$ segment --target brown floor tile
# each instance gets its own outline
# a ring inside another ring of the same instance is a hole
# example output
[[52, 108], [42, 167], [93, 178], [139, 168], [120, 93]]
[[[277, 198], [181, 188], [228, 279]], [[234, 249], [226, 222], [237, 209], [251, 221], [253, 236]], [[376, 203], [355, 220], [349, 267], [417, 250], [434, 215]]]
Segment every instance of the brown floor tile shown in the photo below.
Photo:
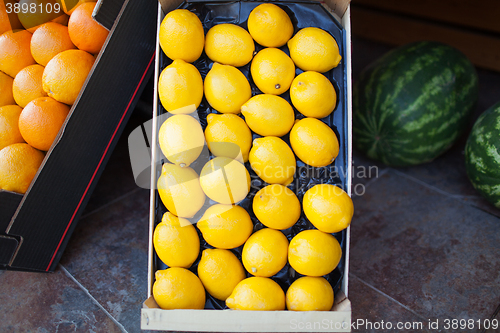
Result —
[[61, 263], [90, 293], [106, 310], [130, 332], [140, 332], [140, 310], [143, 302], [147, 296], [147, 270], [149, 190], [137, 190], [124, 198], [88, 216], [80, 221], [62, 258]]
[[500, 258], [500, 233], [496, 232], [500, 222], [498, 218], [427, 188], [390, 171], [368, 187], [365, 196], [353, 199], [356, 209], [351, 228], [351, 272], [426, 318], [488, 318], [496, 307], [500, 298]]
[[58, 268], [53, 274], [36, 273], [30, 273], [14, 271], [0, 271], [0, 303], [2, 307], [0, 313], [0, 332], [110, 332], [121, 332], [120, 328], [95, 304], [87, 294]]
[[[397, 331], [412, 332], [430, 332], [427, 330], [428, 320], [403, 307], [394, 300], [379, 292], [370, 287], [357, 277], [350, 273], [349, 280], [349, 297], [352, 307], [352, 332], [393, 332]], [[400, 327], [409, 329], [397, 329]]]

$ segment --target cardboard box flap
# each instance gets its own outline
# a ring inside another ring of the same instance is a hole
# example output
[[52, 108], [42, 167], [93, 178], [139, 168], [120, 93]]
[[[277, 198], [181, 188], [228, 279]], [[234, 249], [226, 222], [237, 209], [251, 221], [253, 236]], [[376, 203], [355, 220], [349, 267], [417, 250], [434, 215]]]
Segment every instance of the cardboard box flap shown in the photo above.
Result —
[[99, 0], [96, 5], [94, 9], [92, 17], [101, 25], [110, 31], [119, 14], [124, 4], [125, 0]]
[[[344, 14], [350, 4], [350, 0], [325, 0], [324, 3], [336, 14], [341, 18]], [[183, 1], [181, 0], [159, 0], [159, 1], [164, 12], [166, 13], [178, 7]], [[323, 2], [322, 0], [318, 2]]]

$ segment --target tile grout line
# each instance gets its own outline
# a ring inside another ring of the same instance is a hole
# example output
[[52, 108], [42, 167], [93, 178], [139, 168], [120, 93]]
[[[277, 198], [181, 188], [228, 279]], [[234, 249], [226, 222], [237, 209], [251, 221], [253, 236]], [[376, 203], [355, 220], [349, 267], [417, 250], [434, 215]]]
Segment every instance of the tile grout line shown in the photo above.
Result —
[[474, 199], [478, 196], [466, 195], [455, 195], [440, 189], [421, 180], [412, 176], [406, 174], [400, 171], [393, 168], [388, 168], [392, 171], [397, 175], [398, 175], [416, 183], [443, 195], [447, 197], [458, 201], [469, 206], [482, 211], [485, 213], [495, 217], [500, 217], [492, 213], [493, 212], [488, 211], [477, 205], [464, 199], [468, 199], [469, 198]]
[[137, 187], [139, 188], [134, 189], [119, 197], [114, 199], [107, 203], [89, 212], [82, 216], [81, 216], [80, 220], [81, 220], [88, 217], [115, 203], [122, 200], [123, 199], [136, 192], [137, 192], [143, 188]]
[[425, 321], [429, 320], [416, 312], [407, 306], [403, 304], [387, 294], [373, 286], [367, 282], [358, 277], [352, 273], [349, 273], [349, 277], [353, 277], [355, 278], [366, 286], [385, 297], [401, 306], [402, 307], [413, 314]]
[[94, 304], [98, 306], [109, 318], [119, 327], [122, 332], [127, 333], [128, 333], [122, 324], [117, 321], [103, 306], [99, 303], [81, 283], [63, 266], [63, 265], [59, 264], [57, 265], [62, 269], [66, 276], [70, 278], [73, 282], [89, 296]]

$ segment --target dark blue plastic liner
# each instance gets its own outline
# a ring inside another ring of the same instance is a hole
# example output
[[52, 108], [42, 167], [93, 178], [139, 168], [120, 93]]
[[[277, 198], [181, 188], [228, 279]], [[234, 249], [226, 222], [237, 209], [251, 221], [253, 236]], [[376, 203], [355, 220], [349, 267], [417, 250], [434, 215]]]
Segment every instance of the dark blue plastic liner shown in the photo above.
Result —
[[[340, 146], [339, 155], [331, 165], [321, 168], [316, 168], [306, 165], [296, 157], [297, 167], [293, 183], [287, 186], [296, 194], [301, 202], [306, 191], [315, 185], [323, 183], [334, 184], [346, 190], [348, 178], [348, 131], [346, 98], [347, 94], [345, 59], [346, 55], [345, 44], [345, 31], [340, 24], [320, 3], [275, 1], [273, 3], [285, 10], [291, 19], [294, 26], [294, 35], [302, 28], [317, 27], [329, 32], [337, 41], [342, 59], [337, 67], [323, 74], [333, 83], [337, 94], [337, 105], [334, 112], [321, 120], [332, 128], [337, 136]], [[206, 1], [191, 1], [180, 5], [179, 8], [188, 9], [199, 17], [204, 26], [205, 34], [212, 26], [223, 23], [233, 23], [247, 29], [247, 19], [252, 9], [265, 2], [245, 1], [230, 2]], [[244, 200], [238, 204], [247, 210], [254, 224], [254, 232], [265, 227], [255, 216], [252, 209], [253, 198], [257, 191], [268, 185], [258, 177], [247, 162], [245, 165], [252, 179], [251, 191]], [[334, 271], [324, 277], [330, 282], [336, 295], [342, 283], [345, 264], [346, 238], [346, 230], [333, 234], [341, 245], [343, 253], [340, 263]], [[285, 267], [272, 278], [286, 291], [292, 282], [302, 276], [293, 270], [287, 262]], [[315, 229], [302, 212], [301, 216], [297, 223], [290, 228], [282, 231], [290, 241], [299, 232], [308, 229]], [[200, 72], [203, 80], [214, 62], [203, 53], [200, 58], [193, 63]], [[197, 111], [203, 129], [207, 126], [206, 118], [209, 113], [219, 113], [203, 99]], [[227, 309], [224, 301], [217, 300], [207, 293], [206, 309]], [[253, 82], [250, 72], [250, 63], [239, 68], [250, 82], [252, 89], [252, 96], [262, 94]], [[196, 274], [202, 250], [213, 247], [206, 243], [200, 231], [196, 227], [200, 240], [200, 255], [190, 269]], [[160, 223], [163, 215], [167, 211], [156, 191], [156, 224]], [[217, 202], [211, 200], [207, 197], [205, 205], [190, 221], [196, 223], [201, 217], [206, 209]], [[173, 61], [160, 51], [160, 72]], [[206, 162], [204, 159], [189, 165], [199, 174]], [[169, 268], [155, 254], [156, 270]], [[240, 260], [243, 246], [231, 250]], [[281, 95], [293, 106], [288, 91]], [[165, 109], [158, 103], [159, 115], [167, 113]], [[305, 117], [294, 108], [296, 120]], [[290, 145], [288, 134], [281, 138]], [[255, 42], [256, 52], [264, 48]], [[288, 46], [279, 48], [289, 55]], [[210, 154], [206, 145], [202, 154]], [[296, 75], [304, 72], [296, 67]], [[159, 167], [157, 171], [157, 179], [162, 171]], [[257, 134], [253, 133], [253, 139], [261, 137]], [[247, 272], [247, 277], [253, 276]]]

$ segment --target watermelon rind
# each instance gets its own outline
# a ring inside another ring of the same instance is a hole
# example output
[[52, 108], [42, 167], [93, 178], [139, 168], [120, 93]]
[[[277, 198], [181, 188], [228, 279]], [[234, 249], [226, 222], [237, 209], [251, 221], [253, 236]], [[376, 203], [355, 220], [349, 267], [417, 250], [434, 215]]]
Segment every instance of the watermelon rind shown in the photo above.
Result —
[[500, 208], [500, 101], [481, 114], [475, 123], [468, 138], [465, 149], [465, 161], [467, 174], [472, 184], [477, 191], [491, 203], [498, 208]]
[[449, 149], [465, 130], [478, 99], [478, 77], [474, 67], [464, 54], [454, 48], [439, 42], [426, 41], [408, 44], [393, 50], [377, 60], [364, 70], [355, 85], [353, 99], [353, 139], [355, 147], [370, 158], [380, 161], [387, 165], [395, 167], [417, 165], [431, 161]]

